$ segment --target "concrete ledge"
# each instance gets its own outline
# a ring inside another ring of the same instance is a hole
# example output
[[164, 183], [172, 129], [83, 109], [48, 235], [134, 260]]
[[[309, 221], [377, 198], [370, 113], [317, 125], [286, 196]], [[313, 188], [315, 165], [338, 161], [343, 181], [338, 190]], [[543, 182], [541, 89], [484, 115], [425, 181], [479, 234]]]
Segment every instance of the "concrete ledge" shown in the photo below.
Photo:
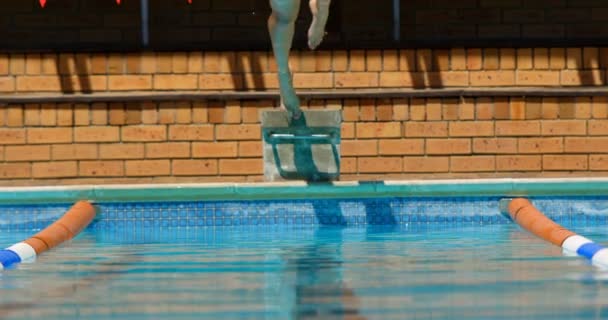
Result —
[[[489, 88], [445, 88], [413, 89], [409, 88], [399, 89], [346, 89], [324, 90], [298, 90], [298, 95], [305, 99], [333, 99], [356, 98], [422, 98], [437, 97], [446, 98], [469, 97], [507, 97], [511, 96], [524, 97], [567, 97], [590, 96], [608, 96], [608, 91], [605, 86], [595, 86], [591, 87], [511, 87]], [[275, 89], [266, 91], [161, 91], [139, 92], [103, 92], [87, 94], [57, 94], [53, 93], [45, 94], [10, 94], [0, 95], [0, 104], [39, 103], [77, 103], [163, 101], [192, 100], [245, 100], [278, 99], [278, 93]]]
[[140, 185], [111, 185], [99, 186], [89, 185], [65, 187], [32, 187], [0, 188], [0, 204], [23, 204], [70, 203], [80, 200], [90, 200], [96, 202], [154, 202], [224, 200], [228, 201], [330, 198], [345, 198], [422, 197], [478, 197], [482, 196], [497, 197], [536, 196], [608, 196], [608, 178], [590, 178], [586, 179], [573, 178], [569, 179], [489, 179], [467, 180], [427, 180], [360, 182], [307, 183], [303, 182], [241, 183], [191, 184]]

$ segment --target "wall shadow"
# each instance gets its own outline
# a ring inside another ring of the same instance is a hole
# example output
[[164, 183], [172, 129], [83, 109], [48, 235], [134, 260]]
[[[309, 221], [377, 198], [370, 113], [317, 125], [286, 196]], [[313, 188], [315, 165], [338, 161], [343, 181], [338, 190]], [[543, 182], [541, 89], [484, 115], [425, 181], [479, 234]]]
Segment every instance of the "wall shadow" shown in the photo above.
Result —
[[[88, 66], [89, 58], [90, 57], [81, 55], [64, 55], [60, 54], [54, 56], [55, 65], [58, 72], [59, 81], [61, 86], [61, 92], [65, 94], [73, 94], [77, 92], [88, 94], [93, 93], [90, 77], [91, 69], [90, 71]], [[73, 81], [76, 81], [78, 85], [76, 88]]]
[[[413, 88], [417, 89], [432, 88], [443, 88], [444, 84], [442, 78], [442, 74], [444, 71], [440, 70], [440, 62], [438, 51], [429, 49], [419, 49], [413, 50], [402, 50], [400, 54], [400, 59], [401, 63], [405, 63], [405, 66], [401, 65], [399, 69], [409, 71], [410, 79]], [[445, 58], [449, 59], [449, 52], [445, 51], [447, 55]]]
[[262, 66], [268, 66], [270, 60], [266, 54], [257, 54], [250, 52], [241, 52], [227, 58], [231, 74], [233, 88], [238, 91], [263, 91], [267, 90], [263, 74], [268, 71]]

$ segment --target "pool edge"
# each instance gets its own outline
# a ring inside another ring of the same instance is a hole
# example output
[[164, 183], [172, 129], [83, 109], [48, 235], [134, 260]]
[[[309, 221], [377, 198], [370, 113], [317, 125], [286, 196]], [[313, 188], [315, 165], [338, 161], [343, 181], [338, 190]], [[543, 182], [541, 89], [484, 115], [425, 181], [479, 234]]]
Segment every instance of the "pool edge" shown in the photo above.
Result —
[[384, 197], [487, 196], [512, 197], [517, 196], [555, 196], [584, 195], [591, 196], [608, 195], [608, 178], [562, 178], [520, 179], [503, 178], [497, 179], [410, 180], [360, 181], [344, 181], [329, 183], [284, 182], [272, 183], [214, 183], [160, 184], [94, 185], [26, 187], [0, 187], [0, 204], [66, 203], [81, 200], [88, 200], [93, 202], [174, 201], [237, 200], [255, 200], [341, 198]]

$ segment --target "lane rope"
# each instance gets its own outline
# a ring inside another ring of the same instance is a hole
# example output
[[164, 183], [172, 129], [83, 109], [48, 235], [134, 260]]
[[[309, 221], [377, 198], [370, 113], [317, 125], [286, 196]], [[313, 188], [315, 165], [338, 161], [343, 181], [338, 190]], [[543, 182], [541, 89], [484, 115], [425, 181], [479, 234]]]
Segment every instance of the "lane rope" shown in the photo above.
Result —
[[608, 269], [608, 249], [590, 240], [571, 231], [556, 223], [547, 217], [540, 211], [526, 198], [516, 198], [509, 201], [507, 211], [512, 220], [519, 224], [522, 228], [543, 239], [555, 245], [562, 247], [565, 253], [571, 255], [575, 254], [586, 258], [590, 260], [592, 264], [601, 268]]
[[96, 209], [89, 201], [79, 201], [72, 206], [64, 215], [46, 228], [28, 239], [13, 245], [3, 250], [0, 250], [0, 270], [18, 263], [25, 262], [34, 262], [37, 256], [73, 238], [89, 225], [96, 215]]

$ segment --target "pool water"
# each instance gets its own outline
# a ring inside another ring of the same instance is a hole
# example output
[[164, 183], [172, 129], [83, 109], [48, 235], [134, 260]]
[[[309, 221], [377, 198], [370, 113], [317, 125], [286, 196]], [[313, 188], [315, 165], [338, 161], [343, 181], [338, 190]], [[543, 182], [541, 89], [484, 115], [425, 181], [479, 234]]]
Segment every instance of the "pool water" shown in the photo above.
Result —
[[[0, 273], [0, 319], [304, 319], [604, 319], [608, 317], [608, 274], [590, 265], [583, 258], [562, 256], [561, 250], [523, 231], [513, 224], [487, 224], [473, 223], [455, 226], [444, 224], [420, 223], [395, 226], [343, 227], [303, 226], [155, 228], [88, 230], [75, 240], [41, 256], [36, 263], [20, 265]], [[591, 224], [565, 225], [599, 243], [608, 243], [608, 227]], [[30, 236], [29, 232], [0, 235], [0, 246], [7, 246]]]

